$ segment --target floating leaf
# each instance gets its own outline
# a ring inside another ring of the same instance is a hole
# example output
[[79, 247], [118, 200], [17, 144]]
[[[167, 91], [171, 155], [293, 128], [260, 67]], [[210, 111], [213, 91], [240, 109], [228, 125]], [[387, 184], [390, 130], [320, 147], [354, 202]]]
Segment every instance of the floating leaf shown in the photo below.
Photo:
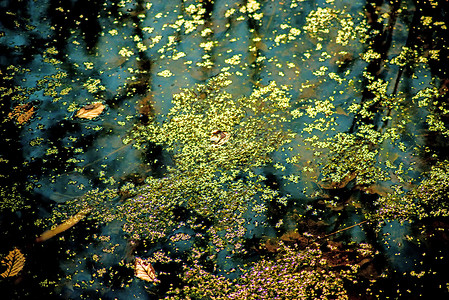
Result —
[[146, 260], [136, 257], [135, 264], [135, 276], [143, 280], [150, 282], [157, 282], [155, 270], [147, 258], [147, 260]]
[[42, 242], [49, 239], [58, 234], [72, 227], [76, 224], [82, 219], [90, 212], [91, 208], [86, 208], [78, 213], [74, 216], [71, 217], [59, 225], [54, 228], [55, 229], [48, 230], [43, 233], [37, 238], [36, 237], [36, 242]]
[[79, 118], [86, 119], [92, 119], [96, 117], [101, 114], [105, 107], [105, 105], [100, 102], [95, 102], [85, 106], [79, 110], [77, 112], [75, 116]]
[[10, 277], [17, 275], [23, 268], [24, 267], [25, 259], [24, 255], [21, 253], [19, 249], [15, 248], [1, 261], [2, 265], [7, 267], [6, 271], [0, 274], [3, 278]]
[[34, 106], [30, 103], [25, 103], [27, 104], [22, 104], [18, 105], [13, 108], [13, 111], [8, 114], [8, 118], [11, 120], [15, 118], [17, 123], [21, 125], [22, 125], [31, 119], [35, 111]]
[[219, 130], [215, 130], [211, 132], [210, 140], [214, 146], [219, 146], [225, 143], [229, 140], [230, 136], [230, 134], [226, 132]]

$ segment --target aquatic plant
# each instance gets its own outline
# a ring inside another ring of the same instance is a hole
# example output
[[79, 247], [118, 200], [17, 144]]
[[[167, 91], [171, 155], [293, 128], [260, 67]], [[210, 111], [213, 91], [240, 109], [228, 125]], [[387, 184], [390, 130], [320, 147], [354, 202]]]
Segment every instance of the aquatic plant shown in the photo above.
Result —
[[448, 181], [448, 172], [449, 162], [444, 160], [431, 167], [429, 171], [424, 173], [424, 179], [417, 185], [408, 191], [404, 191], [399, 185], [393, 192], [379, 198], [376, 202], [379, 217], [389, 220], [399, 220], [403, 221], [418, 220], [433, 218], [439, 219], [449, 217], [449, 208], [447, 203], [448, 195], [447, 187]]
[[[243, 96], [236, 99], [223, 89], [232, 83], [229, 73], [224, 73], [211, 78], [208, 83], [173, 95], [172, 107], [162, 124], [155, 123], [138, 126], [128, 138], [138, 147], [144, 144], [151, 143], [162, 145], [169, 151], [173, 151], [176, 167], [182, 170], [191, 170], [204, 166], [219, 171], [223, 169], [230, 173], [240, 170], [245, 173], [253, 168], [263, 166], [270, 161], [269, 155], [281, 146], [290, 142], [295, 135], [284, 128], [290, 118], [290, 100], [285, 86], [278, 87], [274, 81], [264, 87], [257, 88], [247, 97]], [[222, 145], [218, 145], [210, 138], [217, 129], [230, 135]]]
[[[138, 126], [129, 134], [129, 139], [139, 148], [152, 143], [163, 146], [172, 156], [173, 163], [163, 178], [147, 177], [143, 185], [132, 188], [131, 197], [121, 203], [113, 204], [109, 201], [99, 201], [100, 194], [81, 198], [70, 204], [70, 208], [76, 203], [78, 208], [91, 207], [102, 212], [94, 214], [104, 221], [104, 213], [108, 214], [107, 220], [125, 220], [124, 229], [130, 237], [147, 239], [153, 241], [166, 240], [173, 230], [185, 227], [198, 228], [204, 226], [198, 223], [198, 219], [202, 219], [211, 225], [205, 231], [209, 235], [218, 251], [225, 249], [227, 244], [233, 246], [245, 236], [247, 230], [244, 224], [248, 222], [248, 218], [263, 218], [267, 205], [272, 199], [281, 198], [278, 192], [266, 186], [262, 175], [256, 175], [256, 170], [271, 161], [270, 154], [284, 144], [289, 143], [294, 135], [287, 130], [282, 129], [289, 115], [289, 100], [285, 89], [278, 88], [273, 82], [268, 86], [257, 89], [248, 97], [234, 99], [222, 89], [231, 83], [227, 78], [230, 74], [221, 74], [211, 79], [206, 85], [199, 85], [193, 90], [186, 90], [174, 95], [174, 106], [161, 125], [156, 122]], [[221, 145], [210, 139], [216, 127], [230, 135]], [[178, 215], [177, 211], [184, 211], [187, 215]]]
[[187, 298], [198, 299], [284, 299], [289, 298], [312, 299], [348, 299], [349, 292], [344, 288], [349, 284], [357, 284], [356, 276], [361, 266], [371, 259], [373, 253], [369, 246], [365, 245], [356, 250], [343, 249], [336, 243], [327, 243], [321, 244], [313, 242], [306, 247], [301, 249], [298, 245], [288, 246], [282, 242], [278, 244], [275, 257], [266, 257], [252, 264], [250, 268], [241, 270], [242, 274], [232, 280], [224, 274], [216, 275], [207, 271], [195, 259], [192, 266], [186, 266], [183, 275], [184, 285], [180, 288], [175, 288], [168, 292], [169, 296], [165, 299], [183, 299]]

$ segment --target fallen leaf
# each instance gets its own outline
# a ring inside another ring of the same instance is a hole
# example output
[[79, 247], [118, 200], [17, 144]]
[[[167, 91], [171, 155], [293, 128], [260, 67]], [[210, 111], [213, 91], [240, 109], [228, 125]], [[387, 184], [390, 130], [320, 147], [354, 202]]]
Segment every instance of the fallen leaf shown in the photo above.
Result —
[[76, 117], [84, 119], [92, 119], [100, 115], [106, 106], [100, 102], [95, 102], [90, 104], [89, 104], [78, 110], [75, 116]]
[[142, 259], [138, 257], [136, 257], [135, 262], [135, 276], [139, 278], [140, 279], [150, 282], [154, 282], [158, 281], [156, 277], [156, 274], [154, 269], [150, 262], [147, 260]]
[[323, 181], [321, 181], [317, 183], [321, 188], [326, 189], [340, 189], [344, 188], [347, 184], [355, 178], [357, 174], [355, 173], [350, 173], [339, 182]]
[[376, 194], [380, 196], [386, 196], [394, 192], [393, 188], [389, 187], [391, 186], [387, 186], [380, 184], [374, 184], [367, 187], [363, 186], [356, 186], [356, 188], [365, 192], [365, 193], [372, 194]]
[[37, 238], [36, 237], [36, 242], [41, 242], [45, 241], [62, 232], [67, 230], [72, 227], [76, 224], [82, 219], [90, 212], [91, 208], [88, 208], [81, 211], [74, 216], [71, 217], [59, 225], [54, 228], [55, 229], [48, 230], [43, 233]]
[[349, 116], [349, 114], [341, 107], [337, 107], [336, 109], [336, 113], [342, 115]]
[[215, 146], [218, 146], [222, 145], [228, 141], [230, 137], [230, 134], [226, 132], [219, 130], [213, 130], [211, 133], [210, 139], [211, 143]]
[[279, 244], [277, 240], [275, 239], [269, 239], [265, 241], [265, 245], [264, 245], [266, 250], [270, 252], [277, 252], [279, 248]]
[[4, 278], [9, 277], [15, 276], [16, 275], [23, 269], [25, 262], [25, 258], [23, 254], [21, 253], [19, 249], [15, 248], [1, 261], [2, 265], [7, 267], [6, 271], [0, 274], [0, 276]]
[[13, 111], [8, 114], [8, 118], [11, 120], [15, 118], [17, 123], [21, 125], [22, 125], [27, 122], [31, 119], [35, 111], [34, 106], [30, 103], [25, 103], [27, 104], [22, 104], [18, 105], [13, 108]]

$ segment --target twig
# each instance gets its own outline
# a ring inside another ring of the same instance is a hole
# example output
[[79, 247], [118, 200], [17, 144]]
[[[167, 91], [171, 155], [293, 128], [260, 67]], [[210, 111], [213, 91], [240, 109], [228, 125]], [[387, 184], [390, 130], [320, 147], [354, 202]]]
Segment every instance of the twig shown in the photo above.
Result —
[[324, 237], [319, 237], [317, 240], [323, 239], [328, 237], [339, 233], [347, 230], [352, 228], [363, 224], [368, 222], [368, 220], [363, 220], [365, 221], [362, 221], [353, 225], [344, 228], [336, 231], [332, 233], [322, 236]]

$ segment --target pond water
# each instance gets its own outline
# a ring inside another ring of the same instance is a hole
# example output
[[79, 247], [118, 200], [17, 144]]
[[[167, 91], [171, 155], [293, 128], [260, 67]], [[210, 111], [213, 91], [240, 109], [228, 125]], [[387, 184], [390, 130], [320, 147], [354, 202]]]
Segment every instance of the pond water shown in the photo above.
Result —
[[449, 179], [448, 142], [448, 54], [447, 45], [449, 1], [241, 0], [179, 0], [161, 1], [137, 0], [7, 1], [0, 2], [0, 48], [1, 138], [0, 163], [1, 289], [8, 299], [33, 299], [40, 295], [50, 299], [325, 299], [411, 299], [437, 295], [441, 299], [449, 296], [448, 249], [449, 211], [447, 187]]

